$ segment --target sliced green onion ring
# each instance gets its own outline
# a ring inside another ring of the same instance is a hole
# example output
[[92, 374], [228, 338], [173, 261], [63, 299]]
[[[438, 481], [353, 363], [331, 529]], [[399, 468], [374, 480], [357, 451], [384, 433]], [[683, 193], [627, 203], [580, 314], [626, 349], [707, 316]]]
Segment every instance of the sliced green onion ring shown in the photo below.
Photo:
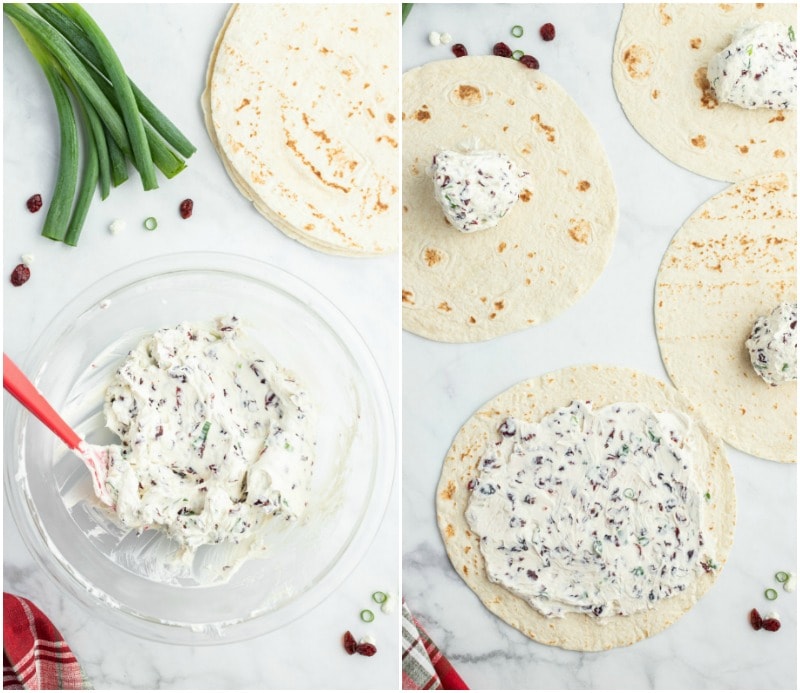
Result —
[[516, 60], [519, 60], [524, 55], [524, 51], [518, 49], [512, 52], [512, 58]]
[[777, 599], [778, 594], [776, 590], [772, 588], [769, 588], [765, 590], [764, 595], [768, 600], [772, 601], [776, 599]]
[[787, 582], [789, 578], [789, 574], [784, 571], [780, 571], [775, 574], [775, 578], [777, 582], [782, 583], [783, 583]]
[[152, 231], [156, 229], [158, 225], [157, 219], [153, 216], [146, 218], [144, 222], [144, 226], [148, 231]]
[[382, 604], [386, 602], [388, 598], [388, 596], [385, 592], [377, 591], [372, 594], [372, 599], [375, 603]]
[[627, 498], [632, 500], [635, 496], [635, 491], [631, 488], [627, 488], [623, 491], [623, 495]]
[[511, 35], [515, 37], [515, 38], [519, 38], [523, 36], [524, 32], [524, 28], [520, 25], [516, 25], [511, 28]]
[[373, 621], [375, 617], [373, 611], [365, 609], [360, 612], [360, 616], [361, 620], [368, 623]]

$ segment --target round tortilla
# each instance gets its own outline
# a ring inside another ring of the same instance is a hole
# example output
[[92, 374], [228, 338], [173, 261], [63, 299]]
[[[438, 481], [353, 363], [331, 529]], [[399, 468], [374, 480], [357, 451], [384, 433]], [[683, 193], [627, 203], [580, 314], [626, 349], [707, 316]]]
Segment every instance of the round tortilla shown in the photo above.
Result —
[[[490, 611], [529, 637], [541, 643], [579, 651], [596, 651], [626, 646], [659, 632], [675, 622], [710, 588], [726, 561], [732, 545], [736, 515], [735, 484], [721, 441], [703, 425], [690, 403], [673, 388], [646, 374], [623, 368], [589, 365], [563, 369], [516, 385], [487, 403], [469, 419], [457, 435], [445, 459], [437, 493], [437, 519], [448, 555], [455, 569]], [[589, 400], [595, 409], [620, 401], [643, 403], [658, 411], [670, 407], [691, 416], [698, 425], [701, 450], [696, 457], [701, 477], [707, 482], [711, 497], [706, 509], [704, 534], [714, 537], [717, 549], [714, 558], [720, 569], [697, 577], [694, 583], [684, 592], [658, 602], [654, 608], [628, 616], [615, 616], [600, 620], [584, 614], [570, 613], [563, 618], [546, 618], [524, 600], [487, 578], [479, 540], [470, 530], [464, 515], [469, 497], [468, 483], [479, 474], [477, 467], [487, 442], [496, 440], [498, 421], [510, 415], [531, 422], [538, 421], [559, 407], [567, 406], [574, 400]]]
[[694, 172], [714, 179], [733, 182], [769, 171], [793, 169], [796, 165], [796, 112], [764, 109], [750, 110], [726, 103], [718, 103], [706, 77], [706, 68], [711, 58], [729, 44], [736, 29], [744, 24], [777, 21], [796, 26], [796, 6], [792, 4], [663, 4], [625, 4], [617, 32], [613, 57], [613, 80], [618, 98], [630, 122], [645, 140], [673, 162]]
[[735, 184], [704, 203], [677, 232], [665, 254], [658, 273], [655, 292], [655, 323], [662, 358], [673, 384], [698, 407], [711, 429], [729, 444], [752, 455], [781, 462], [796, 462], [797, 387], [794, 382], [771, 387], [754, 371], [745, 344], [756, 318], [770, 312], [780, 301], [797, 302], [796, 275], [796, 174], [775, 172]]
[[[403, 327], [410, 332], [442, 342], [469, 342], [485, 340], [541, 323], [564, 311], [591, 287], [608, 261], [616, 234], [618, 214], [617, 196], [607, 156], [593, 127], [563, 88], [537, 70], [529, 70], [516, 61], [491, 55], [433, 62], [405, 73], [403, 80]], [[519, 200], [495, 228], [469, 234], [458, 232], [447, 221], [434, 196], [433, 183], [426, 170], [439, 149], [458, 150], [463, 143], [479, 139], [480, 148], [496, 150], [510, 157], [520, 170], [529, 172]]]
[[242, 5], [232, 6], [212, 51], [202, 103], [209, 135], [235, 185], [271, 223], [292, 238], [318, 251], [347, 256], [384, 255], [396, 251], [399, 196], [397, 157], [399, 123], [396, 73], [398, 41], [396, 8], [391, 5]]

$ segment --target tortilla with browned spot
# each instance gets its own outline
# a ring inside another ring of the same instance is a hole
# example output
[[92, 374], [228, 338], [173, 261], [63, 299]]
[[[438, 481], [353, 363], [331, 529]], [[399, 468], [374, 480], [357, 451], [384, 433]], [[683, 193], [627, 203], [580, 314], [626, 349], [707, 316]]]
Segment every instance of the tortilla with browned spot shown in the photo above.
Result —
[[692, 171], [718, 180], [737, 181], [766, 171], [789, 170], [796, 166], [796, 112], [764, 109], [750, 110], [718, 101], [706, 75], [706, 68], [711, 58], [729, 44], [735, 31], [743, 25], [768, 21], [779, 21], [796, 26], [797, 5], [768, 3], [746, 4], [661, 4], [625, 4], [617, 32], [613, 57], [613, 80], [618, 98], [630, 122], [643, 138], [670, 160]]
[[674, 385], [698, 407], [711, 429], [732, 446], [759, 457], [782, 462], [796, 462], [797, 390], [795, 381], [772, 387], [753, 370], [745, 343], [757, 317], [768, 314], [780, 301], [797, 302], [796, 273], [797, 221], [796, 176], [793, 172], [768, 174], [734, 184], [699, 207], [676, 234], [664, 256], [658, 274], [655, 293], [655, 318], [657, 335], [663, 361]]
[[530, 422], [538, 421], [560, 407], [568, 406], [573, 400], [591, 401], [594, 409], [616, 402], [639, 402], [659, 412], [669, 408], [683, 412], [696, 422], [698, 448], [693, 459], [709, 493], [703, 532], [713, 537], [716, 548], [714, 560], [722, 568], [732, 547], [736, 515], [736, 504], [734, 480], [721, 440], [708, 430], [689, 401], [670, 386], [646, 374], [622, 368], [592, 365], [568, 368], [517, 384], [482, 406], [458, 432], [445, 459], [437, 492], [437, 520], [448, 555], [455, 569], [490, 611], [529, 637], [541, 643], [578, 651], [597, 651], [628, 645], [662, 631], [685, 614], [718, 578], [719, 570], [697, 576], [685, 591], [657, 602], [654, 608], [627, 616], [612, 616], [602, 620], [583, 614], [569, 613], [563, 618], [547, 618], [522, 599], [487, 578], [479, 538], [470, 531], [465, 516], [470, 491], [467, 485], [479, 475], [478, 466], [487, 444], [496, 441], [498, 423], [509, 416]]
[[358, 256], [391, 253], [397, 249], [397, 221], [399, 213], [397, 59], [397, 8], [392, 5], [241, 5], [233, 6], [218, 37], [209, 64], [206, 89], [202, 99], [208, 132], [233, 182], [262, 215], [289, 236], [317, 250], [340, 255]]
[[[463, 57], [431, 63], [403, 75], [403, 328], [428, 338], [446, 342], [469, 342], [489, 339], [543, 322], [567, 309], [590, 288], [605, 267], [616, 235], [618, 212], [616, 192], [608, 160], [596, 132], [568, 94], [549, 77], [502, 57]], [[434, 196], [433, 183], [426, 170], [439, 149], [455, 149], [477, 137], [481, 148], [497, 150], [511, 158], [519, 169], [529, 172], [518, 201], [496, 227], [468, 235], [455, 230], [446, 220]]]

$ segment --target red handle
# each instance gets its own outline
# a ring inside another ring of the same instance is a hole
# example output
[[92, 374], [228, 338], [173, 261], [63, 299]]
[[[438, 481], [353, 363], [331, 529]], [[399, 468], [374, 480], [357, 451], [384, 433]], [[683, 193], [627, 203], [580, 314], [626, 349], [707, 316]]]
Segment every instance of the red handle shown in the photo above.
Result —
[[58, 436], [70, 449], [76, 448], [82, 440], [64, 421], [8, 356], [4, 352], [3, 357], [3, 387], [29, 411]]

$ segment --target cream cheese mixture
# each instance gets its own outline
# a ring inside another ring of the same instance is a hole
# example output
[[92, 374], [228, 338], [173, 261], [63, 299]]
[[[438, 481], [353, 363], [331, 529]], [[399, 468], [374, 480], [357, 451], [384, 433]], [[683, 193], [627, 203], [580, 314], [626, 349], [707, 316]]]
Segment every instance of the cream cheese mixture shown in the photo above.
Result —
[[479, 538], [488, 578], [529, 602], [538, 611], [547, 617], [561, 617], [573, 611], [601, 618], [631, 614], [651, 608], [660, 600], [688, 589], [697, 574], [716, 570], [712, 547], [703, 534], [704, 509], [711, 496], [694, 472], [694, 423], [677, 411], [654, 412], [642, 404], [618, 403], [593, 411], [589, 403], [575, 402], [532, 424], [508, 418], [499, 423], [497, 441], [489, 443], [478, 465], [479, 476], [471, 481], [466, 522]]
[[434, 182], [434, 194], [443, 211], [448, 222], [461, 232], [468, 233], [485, 230], [496, 226], [518, 200], [521, 188], [520, 180], [528, 174], [518, 171], [514, 163], [502, 153], [489, 150], [478, 150], [458, 152], [444, 150], [435, 154], [430, 172]]
[[759, 317], [755, 322], [750, 335], [745, 344], [750, 356], [751, 363], [756, 373], [767, 383], [773, 386], [797, 380], [797, 304], [784, 302], [775, 307], [768, 315]]
[[224, 317], [208, 323], [183, 323], [172, 329], [163, 329], [146, 338], [131, 351], [107, 390], [104, 410], [108, 427], [120, 437], [122, 444], [109, 447], [110, 464], [105, 485], [120, 523], [128, 529], [158, 529], [179, 543], [188, 557], [201, 545], [253, 540], [267, 523], [277, 519], [293, 521], [302, 516], [307, 507], [314, 455], [314, 429], [308, 397], [294, 378], [246, 339], [236, 317]]
[[730, 45], [713, 57], [708, 66], [707, 77], [715, 92], [718, 100], [749, 109], [766, 108], [776, 110], [797, 109], [797, 51], [793, 27], [777, 22], [765, 22], [760, 24], [742, 27], [734, 34]]

